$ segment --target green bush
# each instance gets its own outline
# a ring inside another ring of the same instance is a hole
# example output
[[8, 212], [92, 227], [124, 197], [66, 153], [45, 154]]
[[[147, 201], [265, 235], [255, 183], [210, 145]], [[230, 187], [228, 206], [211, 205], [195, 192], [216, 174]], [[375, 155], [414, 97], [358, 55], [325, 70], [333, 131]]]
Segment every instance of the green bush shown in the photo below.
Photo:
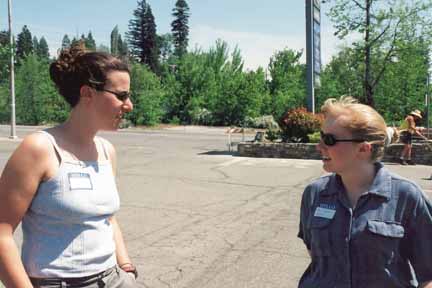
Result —
[[312, 133], [307, 135], [309, 139], [309, 142], [312, 143], [319, 143], [321, 138], [320, 133], [319, 131]]
[[272, 115], [263, 115], [265, 116], [255, 117], [245, 117], [245, 119], [243, 122], [243, 126], [248, 127], [255, 128], [279, 130], [279, 126]]
[[279, 139], [280, 137], [280, 130], [278, 129], [271, 128], [266, 131], [266, 139], [272, 142], [273, 142]]
[[282, 116], [279, 122], [279, 125], [281, 129], [281, 137], [283, 142], [302, 142], [306, 143], [310, 141], [308, 134], [314, 133], [320, 129], [323, 119], [321, 115], [313, 114], [309, 112], [304, 107], [290, 110]]

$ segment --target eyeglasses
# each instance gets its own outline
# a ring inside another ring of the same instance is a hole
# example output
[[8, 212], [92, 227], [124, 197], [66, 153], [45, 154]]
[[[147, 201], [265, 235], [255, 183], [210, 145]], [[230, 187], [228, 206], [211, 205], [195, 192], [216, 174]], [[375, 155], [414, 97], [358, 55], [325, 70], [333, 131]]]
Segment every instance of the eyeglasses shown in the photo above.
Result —
[[118, 100], [123, 102], [130, 98], [131, 94], [132, 93], [124, 91], [120, 92], [117, 92], [106, 89], [97, 89], [98, 91], [102, 91], [110, 93], [114, 95], [115, 95]]
[[320, 131], [320, 133], [321, 139], [326, 146], [333, 146], [338, 142], [356, 142], [361, 143], [359, 142], [363, 142], [366, 140], [360, 139], [336, 139], [334, 135], [329, 133], [325, 133], [322, 131]]

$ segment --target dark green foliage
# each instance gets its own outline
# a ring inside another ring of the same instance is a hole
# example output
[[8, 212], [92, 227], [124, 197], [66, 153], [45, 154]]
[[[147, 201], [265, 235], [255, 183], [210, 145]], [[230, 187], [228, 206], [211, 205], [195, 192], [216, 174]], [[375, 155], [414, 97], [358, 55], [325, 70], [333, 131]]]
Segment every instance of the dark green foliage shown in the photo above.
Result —
[[118, 47], [119, 51], [118, 51], [120, 58], [125, 59], [127, 59], [129, 55], [129, 50], [127, 44], [127, 42], [122, 39], [121, 35], [119, 35], [118, 40]]
[[397, 42], [405, 37], [405, 32], [408, 31], [414, 35], [431, 35], [431, 29], [432, 19], [431, 15], [432, 4], [432, 0], [407, 0], [403, 1], [385, 0], [381, 1], [373, 0], [366, 0], [361, 2], [354, 0], [326, 0], [326, 2], [333, 4], [330, 10], [329, 15], [336, 29], [336, 34], [342, 39], [353, 34], [357, 34], [362, 35], [362, 39], [355, 42], [354, 45], [359, 51], [363, 63], [362, 68], [363, 102], [375, 107], [375, 99], [374, 95], [379, 86], [380, 81], [384, 78], [388, 67], [397, 52]]
[[38, 46], [36, 50], [36, 54], [41, 58], [46, 60], [49, 59], [49, 48], [47, 42], [43, 36], [42, 36], [39, 41]]
[[265, 134], [265, 138], [270, 141], [273, 142], [277, 140], [281, 137], [281, 131], [279, 129], [269, 128], [271, 129], [267, 129]]
[[[428, 44], [422, 37], [411, 35], [404, 35], [405, 40], [401, 39], [396, 42], [394, 55], [391, 60], [387, 65], [386, 70], [376, 88], [374, 96], [375, 102], [375, 108], [381, 113], [388, 123], [397, 123], [403, 119], [410, 110], [419, 109], [425, 111], [424, 104], [425, 95], [427, 91], [426, 81], [429, 67], [428, 62]], [[344, 47], [337, 55], [333, 57], [330, 63], [326, 66], [321, 75], [321, 79], [322, 85], [317, 96], [317, 107], [319, 108], [327, 98], [336, 98], [342, 95], [351, 95], [361, 101], [365, 101], [362, 84], [363, 63], [361, 59], [361, 52], [355, 48]], [[383, 52], [380, 57], [386, 57]], [[376, 58], [380, 55], [376, 51]], [[376, 61], [382, 61], [380, 58]]]
[[240, 52], [237, 48], [230, 54], [226, 43], [222, 41], [217, 41], [216, 46], [205, 52], [198, 50], [186, 54], [173, 66], [165, 65], [164, 84], [167, 93], [165, 122], [169, 122], [173, 119], [177, 119], [182, 123], [187, 123], [211, 125], [242, 125], [246, 117], [253, 118], [261, 115], [265, 101], [268, 97], [264, 71], [260, 69], [248, 72], [243, 72], [243, 62]]
[[412, 39], [408, 41], [399, 41], [397, 44], [397, 50], [392, 62], [388, 63], [387, 71], [376, 90], [376, 106], [379, 112], [391, 123], [396, 123], [404, 118], [406, 114], [415, 109], [424, 110], [424, 100], [427, 90], [427, 76], [429, 67], [428, 50], [429, 52], [428, 44], [422, 38]]
[[39, 45], [39, 42], [36, 36], [33, 36], [33, 41], [32, 39], [33, 45], [33, 51], [37, 54], [38, 49]]
[[[71, 42], [70, 46], [74, 46], [77, 45], [80, 41], [80, 40], [74, 37]], [[83, 34], [82, 36], [84, 36]]]
[[162, 108], [162, 104], [164, 97], [164, 92], [161, 86], [160, 81], [155, 74], [148, 70], [146, 66], [136, 63], [132, 64], [131, 77], [131, 88], [132, 94], [131, 99], [134, 104], [134, 110], [126, 116], [136, 125], [154, 125], [160, 123], [163, 113]]
[[[10, 56], [10, 44], [9, 33], [6, 31], [0, 31], [0, 85], [4, 84], [5, 83], [9, 80], [9, 76]], [[0, 108], [1, 110], [1, 105]]]
[[118, 26], [116, 25], [112, 31], [111, 33], [110, 52], [113, 55], [119, 56], [119, 37], [120, 35], [118, 31]]
[[116, 25], [112, 31], [111, 34], [111, 42], [110, 53], [123, 59], [125, 59], [126, 58], [128, 54], [128, 50], [126, 42], [123, 41], [121, 36], [119, 33], [117, 25]]
[[66, 119], [69, 110], [65, 102], [58, 94], [49, 77], [48, 72], [48, 63], [44, 61], [40, 61], [35, 55], [31, 54], [24, 59], [17, 70], [16, 85], [16, 117], [18, 124], [27, 124], [36, 125], [45, 123], [60, 122]]
[[91, 31], [90, 30], [86, 38], [83, 33], [81, 39], [84, 40], [85, 47], [89, 50], [92, 51], [96, 51], [96, 43], [92, 35]]
[[145, 64], [155, 73], [159, 73], [159, 52], [157, 44], [156, 25], [155, 20], [150, 5], [144, 0], [140, 0], [138, 3], [138, 7], [134, 11], [134, 18], [129, 21], [129, 31], [127, 34], [131, 55], [141, 63]]
[[174, 53], [177, 57], [181, 57], [187, 52], [188, 42], [189, 29], [188, 22], [190, 14], [188, 5], [185, 0], [177, 0], [172, 14], [175, 18], [171, 24], [171, 28], [175, 50]]
[[7, 31], [0, 31], [0, 46], [2, 46], [9, 45], [10, 41], [9, 36], [9, 32]]
[[70, 48], [71, 44], [71, 41], [68, 35], [66, 34], [65, 34], [62, 40], [62, 43], [61, 48], [64, 49]]
[[327, 98], [336, 98], [343, 95], [350, 95], [360, 100], [364, 100], [364, 96], [362, 82], [363, 76], [362, 72], [363, 68], [362, 58], [359, 50], [354, 48], [344, 47], [337, 55], [333, 56], [329, 64], [322, 70], [321, 77], [321, 87], [316, 96], [316, 106], [317, 108], [321, 107], [324, 102]]
[[9, 123], [11, 118], [10, 96], [9, 80], [10, 79], [4, 79], [0, 85], [0, 123]]
[[173, 48], [173, 38], [172, 34], [168, 33], [165, 34], [157, 36], [159, 51], [160, 49], [160, 56], [161, 62], [166, 62], [173, 54], [174, 49]]
[[288, 49], [274, 53], [276, 54], [270, 58], [269, 71], [271, 79], [269, 85], [271, 97], [270, 105], [271, 113], [277, 120], [288, 110], [297, 107], [302, 107], [306, 105], [306, 96], [305, 65], [299, 62], [302, 52], [298, 52]]
[[21, 60], [25, 58], [27, 56], [33, 53], [34, 49], [33, 48], [33, 44], [31, 32], [29, 30], [25, 24], [22, 29], [21, 33], [19, 33], [17, 37], [16, 48], [16, 52], [17, 58]]

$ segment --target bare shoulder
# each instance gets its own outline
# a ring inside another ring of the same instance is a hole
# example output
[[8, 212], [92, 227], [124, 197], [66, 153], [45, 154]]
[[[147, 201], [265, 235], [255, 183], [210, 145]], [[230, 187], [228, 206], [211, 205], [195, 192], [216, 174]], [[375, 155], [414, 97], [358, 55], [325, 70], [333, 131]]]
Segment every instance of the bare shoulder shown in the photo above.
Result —
[[53, 149], [49, 139], [41, 133], [36, 133], [26, 136], [10, 157], [4, 169], [0, 178], [0, 223], [9, 223], [14, 229], [24, 215], [30, 204], [37, 190], [39, 183], [44, 180], [51, 167], [55, 167], [52, 160]]
[[32, 158], [41, 159], [49, 156], [52, 154], [53, 150], [51, 143], [47, 136], [41, 133], [32, 133], [24, 138], [22, 142], [18, 147], [16, 151], [20, 153], [24, 153]]
[[53, 147], [48, 137], [42, 133], [32, 133], [24, 138], [21, 143], [14, 152], [9, 160], [9, 165], [17, 166], [21, 166], [23, 169], [27, 168], [35, 173], [43, 176], [47, 173], [49, 169], [58, 164]]

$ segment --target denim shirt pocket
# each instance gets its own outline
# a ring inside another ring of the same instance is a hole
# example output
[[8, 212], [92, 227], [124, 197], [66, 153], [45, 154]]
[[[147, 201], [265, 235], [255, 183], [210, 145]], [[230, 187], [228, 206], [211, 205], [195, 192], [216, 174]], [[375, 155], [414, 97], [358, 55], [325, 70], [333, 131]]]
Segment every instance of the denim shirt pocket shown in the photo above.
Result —
[[312, 255], [320, 257], [325, 256], [331, 256], [331, 246], [329, 226], [333, 219], [330, 219], [318, 217], [312, 217], [310, 225], [311, 237], [311, 251]]
[[[365, 249], [366, 266], [371, 268], [376, 267], [388, 267], [401, 260], [400, 249], [401, 241], [405, 234], [405, 228], [399, 223], [390, 221], [368, 220], [366, 228], [370, 235], [365, 240], [367, 241], [362, 244], [369, 249]], [[373, 274], [375, 272], [369, 271]]]
[[367, 224], [367, 228], [371, 233], [385, 237], [396, 238], [403, 238], [405, 234], [405, 231], [403, 226], [399, 223], [393, 222], [389, 222], [374, 220], [368, 220]]

